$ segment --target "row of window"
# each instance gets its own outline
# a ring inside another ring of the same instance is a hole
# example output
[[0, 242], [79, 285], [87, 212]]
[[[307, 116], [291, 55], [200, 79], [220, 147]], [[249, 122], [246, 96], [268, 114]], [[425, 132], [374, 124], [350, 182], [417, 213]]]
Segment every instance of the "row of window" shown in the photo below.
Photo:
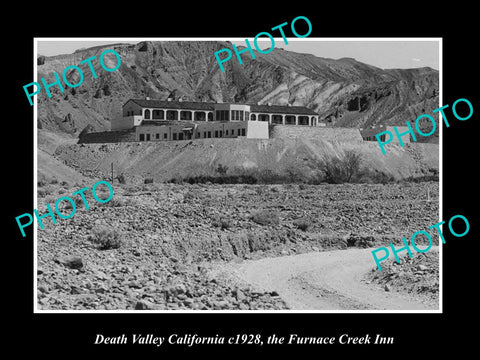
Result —
[[[242, 121], [244, 120], [244, 111], [238, 110], [231, 110], [231, 113], [227, 110], [216, 110], [216, 120], [221, 121], [227, 121], [231, 120]], [[144, 112], [144, 118], [148, 120], [153, 119], [164, 120], [164, 110], [154, 110], [151, 112], [148, 108]], [[166, 115], [166, 120], [178, 120], [178, 111], [174, 110], [167, 110]], [[194, 112], [194, 121], [206, 121], [206, 112]], [[180, 120], [192, 120], [192, 115], [191, 111], [180, 111]], [[299, 116], [298, 119], [300, 125], [308, 125], [308, 116]], [[278, 124], [282, 123], [282, 115], [272, 115], [272, 122]], [[286, 115], [285, 120], [286, 124], [295, 124], [295, 117], [291, 115]], [[258, 121], [269, 121], [269, 114], [258, 114]], [[257, 116], [252, 113], [250, 117], [249, 111], [245, 111], [245, 119], [257, 120]], [[213, 113], [208, 113], [208, 120], [213, 122]], [[127, 111], [127, 116], [134, 116], [134, 111]], [[312, 124], [315, 124], [315, 117], [311, 116]]]
[[[367, 141], [377, 141], [377, 140], [376, 136], [367, 136], [362, 138], [364, 139], [362, 140]], [[385, 135], [381, 135], [380, 137], [380, 141], [385, 142], [386, 135], [385, 137]]]
[[[202, 133], [204, 138], [212, 138], [212, 134], [214, 138], [219, 138], [231, 136], [246, 136], [246, 128], [241, 129], [237, 129], [225, 130], [225, 134], [222, 130], [209, 131], [199, 132], [196, 133], [196, 138], [202, 138]], [[150, 134], [139, 134], [139, 141], [150, 141], [154, 139], [159, 140], [168, 140], [168, 134], [163, 132], [163, 138], [161, 138], [161, 134], [158, 133], [154, 134]], [[177, 133], [173, 132], [172, 135], [172, 140], [182, 140], [191, 139], [191, 133], [185, 133], [181, 132]]]

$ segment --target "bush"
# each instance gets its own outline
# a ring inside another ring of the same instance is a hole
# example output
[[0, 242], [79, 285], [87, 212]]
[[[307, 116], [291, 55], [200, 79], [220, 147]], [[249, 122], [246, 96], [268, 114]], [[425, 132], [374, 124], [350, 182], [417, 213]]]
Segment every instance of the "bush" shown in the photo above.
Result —
[[221, 217], [213, 220], [212, 223], [213, 226], [218, 227], [222, 230], [224, 230], [229, 229], [232, 225], [232, 223], [230, 219], [226, 217]]
[[343, 183], [347, 183], [352, 182], [357, 179], [360, 171], [361, 155], [352, 150], [348, 150], [344, 152], [343, 158], [332, 157], [321, 162], [317, 165], [324, 173], [326, 182], [338, 184]]
[[268, 210], [260, 210], [253, 214], [251, 218], [255, 223], [262, 225], [278, 225], [280, 221], [278, 213], [274, 211]]
[[120, 184], [126, 184], [126, 179], [124, 175], [125, 174], [121, 174], [117, 176], [117, 178]]
[[144, 184], [148, 184], [153, 183], [153, 178], [145, 178], [144, 180]]
[[303, 231], [307, 231], [308, 229], [311, 225], [310, 221], [309, 221], [306, 219], [300, 218], [302, 219], [297, 219], [293, 221], [294, 226], [295, 226], [299, 229]]
[[43, 197], [41, 198], [45, 197], [45, 196], [50, 194], [51, 192], [49, 188], [44, 188], [40, 189], [41, 188], [37, 189], [37, 196], [39, 197]]
[[385, 172], [380, 172], [376, 170], [372, 171], [373, 170], [364, 170], [360, 173], [359, 178], [359, 182], [362, 183], [376, 183], [385, 184], [393, 182], [395, 182], [395, 178], [393, 175], [384, 173]]
[[99, 249], [103, 250], [116, 249], [121, 247], [122, 243], [119, 232], [116, 230], [103, 225], [95, 227], [92, 231], [92, 235], [90, 235], [90, 239], [93, 243], [97, 245]]
[[221, 175], [225, 175], [228, 169], [228, 167], [221, 164], [219, 164], [216, 170], [217, 173]]

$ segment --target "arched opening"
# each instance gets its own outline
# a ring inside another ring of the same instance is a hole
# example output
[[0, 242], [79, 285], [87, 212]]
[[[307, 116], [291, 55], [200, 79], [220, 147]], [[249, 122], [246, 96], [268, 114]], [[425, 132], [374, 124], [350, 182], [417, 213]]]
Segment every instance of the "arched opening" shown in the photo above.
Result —
[[167, 120], [178, 120], [178, 112], [175, 110], [167, 110], [166, 117]]
[[272, 123], [275, 124], [282, 124], [282, 115], [273, 115], [272, 118]]
[[192, 116], [191, 111], [181, 111], [180, 114], [180, 120], [192, 120]]
[[308, 120], [309, 120], [308, 116], [299, 116], [298, 121], [299, 119], [299, 125], [308, 125]]
[[295, 125], [295, 116], [291, 115], [288, 115], [285, 117], [285, 121], [286, 125]]
[[153, 111], [152, 115], [153, 119], [157, 119], [162, 120], [164, 119], [164, 111], [162, 110], [153, 110]]
[[251, 119], [249, 120], [256, 121], [256, 115], [255, 114], [251, 114], [250, 118]]
[[150, 119], [150, 110], [148, 109], [147, 108], [144, 112], [144, 119]]
[[213, 112], [209, 112], [208, 115], [208, 121], [213, 121]]
[[197, 121], [205, 121], [206, 119], [206, 113], [204, 112], [198, 111], [194, 113], [194, 120]]
[[258, 119], [260, 121], [266, 121], [268, 122], [269, 120], [269, 116], [270, 118], [269, 114], [259, 114]]

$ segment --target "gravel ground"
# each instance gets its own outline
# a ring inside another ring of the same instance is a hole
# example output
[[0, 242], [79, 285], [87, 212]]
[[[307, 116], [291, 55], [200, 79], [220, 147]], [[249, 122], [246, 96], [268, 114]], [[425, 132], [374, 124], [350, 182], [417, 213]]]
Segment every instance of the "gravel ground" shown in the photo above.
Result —
[[381, 272], [376, 269], [372, 269], [365, 277], [365, 281], [371, 283], [388, 291], [411, 294], [426, 304], [433, 304], [438, 306], [439, 294], [439, 254], [438, 249], [432, 249], [425, 253], [417, 253], [411, 258], [407, 255], [400, 256], [400, 264], [393, 260], [389, 259], [382, 263], [382, 270]]
[[[37, 246], [38, 250], [38, 309], [108, 309], [153, 309], [217, 310], [228, 309], [283, 309], [288, 306], [275, 291], [260, 291], [213, 277], [207, 269], [211, 261], [241, 262], [246, 259], [258, 259], [268, 256], [279, 256], [352, 247], [370, 247], [398, 240], [438, 222], [438, 183], [430, 182], [421, 184], [356, 185], [199, 185], [151, 184], [137, 186], [114, 184], [115, 196], [106, 204], [98, 203], [86, 192], [90, 210], [86, 209], [80, 199], [74, 217], [64, 220], [57, 217], [57, 225], [45, 218], [45, 230], [38, 230]], [[53, 205], [60, 196], [68, 196], [82, 187], [95, 184], [93, 179], [91, 184], [43, 184], [39, 187], [38, 212], [45, 213], [45, 203]], [[72, 210], [67, 208], [63, 212], [68, 215]], [[431, 198], [427, 202], [427, 187]]]

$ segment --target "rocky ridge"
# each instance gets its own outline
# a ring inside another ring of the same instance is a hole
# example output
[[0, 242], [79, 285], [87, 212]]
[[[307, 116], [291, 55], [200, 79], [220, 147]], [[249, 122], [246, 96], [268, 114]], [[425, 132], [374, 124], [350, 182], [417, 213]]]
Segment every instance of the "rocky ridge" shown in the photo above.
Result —
[[[53, 72], [62, 73], [64, 68], [70, 65], [78, 65], [80, 61], [95, 55], [97, 59], [103, 50], [112, 48], [119, 53], [122, 60], [120, 68], [113, 72], [105, 72], [98, 63], [93, 63], [98, 77], [94, 80], [87, 68], [83, 83], [77, 88], [67, 88], [63, 94], [55, 87], [51, 89], [54, 95], [50, 100], [43, 91], [38, 97], [39, 107], [38, 127], [77, 135], [89, 124], [98, 131], [110, 129], [110, 120], [120, 115], [122, 104], [131, 98], [149, 97], [153, 99], [179, 98], [195, 101], [212, 101], [306, 106], [319, 113], [320, 119], [336, 126], [351, 127], [363, 127], [382, 124], [402, 125], [407, 121], [412, 121], [421, 113], [429, 113], [438, 106], [438, 71], [429, 68], [384, 70], [347, 58], [334, 60], [277, 49], [268, 54], [256, 53], [256, 60], [246, 57], [242, 65], [235, 57], [225, 64], [226, 71], [222, 74], [213, 55], [215, 51], [231, 46], [228, 42], [212, 41], [175, 41], [153, 42], [148, 41], [135, 44], [119, 44], [89, 48], [77, 51], [73, 54], [39, 58], [38, 78], [52, 79]], [[421, 141], [436, 141], [437, 134]], [[71, 71], [66, 77], [75, 77], [76, 73]]]

